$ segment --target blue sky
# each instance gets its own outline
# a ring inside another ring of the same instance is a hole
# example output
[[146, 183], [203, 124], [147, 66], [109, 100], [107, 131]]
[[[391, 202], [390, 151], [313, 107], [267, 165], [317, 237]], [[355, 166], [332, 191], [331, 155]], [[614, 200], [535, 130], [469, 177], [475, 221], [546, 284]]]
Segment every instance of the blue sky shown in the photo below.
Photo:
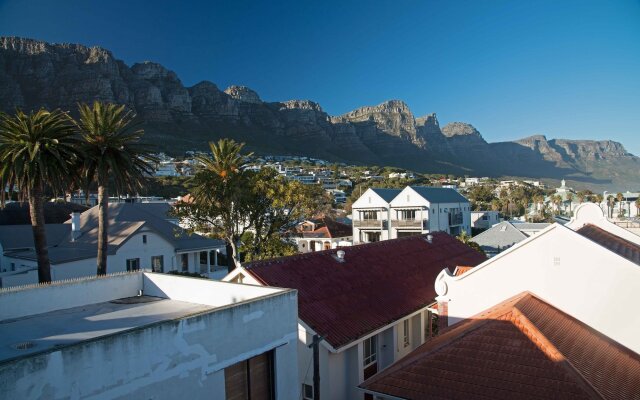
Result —
[[407, 102], [416, 116], [436, 112], [442, 125], [454, 121], [472, 122], [488, 141], [510, 140], [534, 134], [545, 134], [549, 138], [606, 139], [621, 141], [629, 151], [640, 155], [640, 5], [640, 1], [544, 1], [424, 1], [285, 1], [277, 2], [218, 1], [33, 1], [0, 1], [0, 35], [14, 35], [56, 42], [69, 42], [104, 46], [128, 64], [145, 60], [156, 61], [177, 72], [186, 86], [208, 79], [222, 88], [232, 84], [246, 85], [257, 91], [263, 100], [312, 99], [334, 116], [361, 106], [377, 104], [388, 99], [401, 99]]

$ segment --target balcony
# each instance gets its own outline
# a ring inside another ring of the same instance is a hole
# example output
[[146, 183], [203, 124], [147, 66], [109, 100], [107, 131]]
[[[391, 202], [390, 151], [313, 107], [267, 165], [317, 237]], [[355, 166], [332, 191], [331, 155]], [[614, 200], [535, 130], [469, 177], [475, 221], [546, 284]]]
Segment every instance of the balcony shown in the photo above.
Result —
[[387, 224], [387, 220], [353, 220], [352, 223], [354, 228], [369, 228], [386, 229]]
[[450, 226], [454, 226], [461, 225], [463, 222], [463, 214], [461, 213], [456, 213], [454, 214], [449, 214], [449, 224]]
[[392, 220], [391, 222], [391, 226], [395, 228], [409, 228], [424, 229], [428, 229], [428, 220], [424, 219], [426, 220]]

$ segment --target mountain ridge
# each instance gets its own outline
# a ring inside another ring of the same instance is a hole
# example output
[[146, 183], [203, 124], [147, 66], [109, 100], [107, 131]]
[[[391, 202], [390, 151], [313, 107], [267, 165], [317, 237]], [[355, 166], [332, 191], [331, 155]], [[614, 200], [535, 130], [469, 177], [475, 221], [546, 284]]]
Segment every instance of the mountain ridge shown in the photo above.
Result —
[[193, 149], [204, 149], [208, 141], [227, 136], [247, 143], [247, 149], [260, 153], [297, 154], [351, 163], [399, 166], [422, 172], [496, 176], [526, 176], [536, 178], [569, 179], [587, 184], [617, 187], [640, 184], [640, 159], [626, 151], [621, 143], [611, 141], [549, 139], [539, 134], [509, 142], [488, 143], [472, 124], [454, 121], [441, 128], [435, 113], [416, 118], [403, 100], [389, 100], [374, 106], [364, 106], [338, 116], [330, 116], [313, 100], [262, 101], [258, 93], [245, 86], [233, 85], [221, 91], [213, 82], [202, 81], [192, 86], [185, 87], [176, 73], [157, 63], [148, 61], [127, 65], [106, 48], [73, 44], [53, 44], [31, 39], [0, 36], [0, 86], [5, 88], [0, 94], [0, 110], [9, 112], [18, 107], [29, 109], [44, 107], [75, 111], [76, 103], [97, 100], [124, 103], [136, 112], [149, 138], [162, 150], [172, 153]]

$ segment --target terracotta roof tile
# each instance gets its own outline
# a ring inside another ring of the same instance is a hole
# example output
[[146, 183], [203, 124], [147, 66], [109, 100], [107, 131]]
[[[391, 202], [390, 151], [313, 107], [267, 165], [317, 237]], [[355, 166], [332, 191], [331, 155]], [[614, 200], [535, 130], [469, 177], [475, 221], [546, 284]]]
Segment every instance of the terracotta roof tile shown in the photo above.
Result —
[[454, 399], [477, 398], [531, 399], [550, 398], [583, 399], [597, 398], [612, 399], [640, 399], [640, 356], [529, 293], [524, 293], [499, 305], [488, 311], [445, 330], [440, 336], [421, 346], [405, 358], [363, 383], [361, 387], [374, 392], [409, 399]]
[[637, 264], [640, 264], [640, 246], [636, 244], [621, 238], [603, 229], [591, 224], [587, 224], [576, 231], [583, 236], [597, 243], [615, 253]]
[[271, 286], [294, 288], [298, 290], [299, 317], [335, 348], [344, 346], [359, 338], [406, 316], [432, 303], [435, 297], [434, 281], [443, 268], [453, 268], [458, 265], [477, 265], [486, 259], [483, 255], [445, 233], [433, 233], [432, 243], [428, 243], [424, 236], [416, 236], [342, 248], [345, 253], [344, 261], [338, 261], [335, 249], [248, 264], [246, 269], [257, 279]]

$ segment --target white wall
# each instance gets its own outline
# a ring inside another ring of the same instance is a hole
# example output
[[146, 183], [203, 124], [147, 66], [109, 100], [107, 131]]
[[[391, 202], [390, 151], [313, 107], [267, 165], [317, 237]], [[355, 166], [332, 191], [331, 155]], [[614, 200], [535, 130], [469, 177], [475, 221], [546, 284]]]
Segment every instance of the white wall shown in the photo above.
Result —
[[276, 397], [283, 400], [296, 399], [298, 394], [296, 360], [296, 292], [288, 291], [277, 295], [227, 308], [222, 308], [188, 318], [165, 321], [119, 334], [83, 342], [51, 352], [22, 358], [0, 365], [0, 393], [6, 399], [31, 398], [138, 398], [142, 399], [209, 398], [221, 399], [225, 398], [224, 368], [275, 348]]
[[439, 295], [438, 301], [449, 301], [449, 323], [452, 324], [475, 315], [505, 300], [525, 291], [531, 292], [550, 304], [591, 326], [595, 329], [635, 351], [640, 353], [640, 315], [637, 311], [637, 306], [640, 302], [640, 267], [569, 229], [558, 224], [554, 224], [545, 230], [478, 266], [460, 277], [454, 277], [443, 271], [436, 280], [436, 288]]

